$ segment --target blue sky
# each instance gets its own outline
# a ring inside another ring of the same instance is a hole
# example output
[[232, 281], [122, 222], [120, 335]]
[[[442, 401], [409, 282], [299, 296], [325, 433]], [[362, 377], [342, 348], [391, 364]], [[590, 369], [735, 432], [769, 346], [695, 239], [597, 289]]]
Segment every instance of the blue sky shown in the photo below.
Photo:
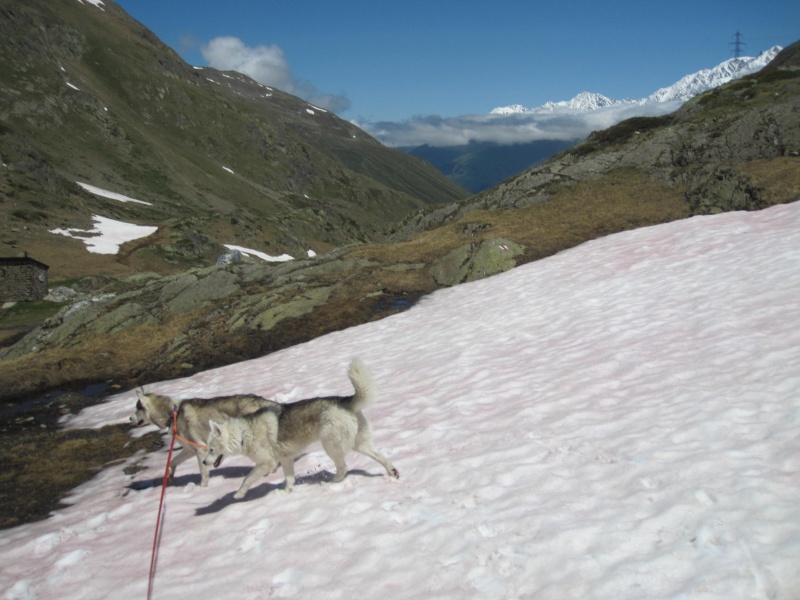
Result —
[[567, 100], [586, 90], [617, 98], [642, 98], [692, 72], [715, 66], [732, 55], [735, 31], [743, 33], [744, 54], [753, 56], [775, 44], [785, 46], [800, 38], [800, 2], [779, 0], [674, 1], [670, 2], [610, 1], [537, 2], [533, 0], [406, 0], [393, 2], [378, 0], [230, 0], [117, 0], [123, 8], [193, 65], [230, 65], [243, 60], [260, 62], [267, 83], [304, 97], [358, 123], [405, 120], [432, 115], [447, 117], [488, 113], [494, 107], [518, 103], [532, 107], [551, 101]]

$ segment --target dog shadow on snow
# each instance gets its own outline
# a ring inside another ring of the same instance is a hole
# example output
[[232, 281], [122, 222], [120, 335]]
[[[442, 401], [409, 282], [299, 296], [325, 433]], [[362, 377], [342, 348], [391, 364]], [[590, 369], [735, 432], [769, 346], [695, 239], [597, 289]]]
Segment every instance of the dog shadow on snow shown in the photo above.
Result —
[[[244, 498], [238, 501], [233, 497], [238, 487], [204, 507], [199, 508], [194, 512], [197, 516], [217, 513], [229, 506], [238, 503], [259, 500], [274, 492], [283, 490], [284, 486], [283, 478], [278, 483], [266, 482], [251, 487]], [[243, 466], [217, 468], [211, 471], [211, 477], [221, 477], [225, 479], [242, 480], [250, 471], [252, 467]], [[323, 470], [316, 473], [297, 477], [295, 481], [295, 487], [306, 485], [318, 485], [330, 482], [334, 476], [333, 472]], [[200, 473], [176, 476], [168, 483], [168, 487], [175, 487], [182, 488], [193, 483], [199, 486], [200, 482]], [[137, 491], [162, 486], [163, 477], [132, 481], [127, 487], [133, 491]], [[381, 473], [372, 473], [359, 469], [348, 470], [347, 476], [374, 477], [386, 476]]]
[[[235, 489], [214, 501], [207, 506], [194, 510], [197, 516], [217, 513], [231, 505], [243, 502], [257, 501], [274, 492], [283, 493], [284, 483], [282, 479], [277, 483], [267, 482], [251, 487], [244, 498], [240, 500], [234, 498]], [[330, 482], [336, 474], [325, 470], [315, 473], [296, 477], [294, 487], [306, 485], [318, 485]], [[219, 474], [226, 478], [242, 478], [249, 472], [250, 468], [232, 467], [228, 469], [217, 469], [212, 473]], [[377, 477], [385, 476], [380, 473], [371, 473], [358, 469], [348, 471], [347, 476]], [[237, 473], [235, 474], [222, 473], [227, 470]]]
[[[212, 469], [211, 476], [221, 476], [227, 479], [244, 478], [250, 471], [252, 467], [243, 466], [238, 467], [228, 467]], [[199, 472], [192, 474], [187, 474], [173, 477], [168, 483], [168, 487], [176, 487], [180, 488], [185, 487], [191, 484], [200, 485], [201, 479]], [[163, 480], [162, 476], [157, 478], [145, 479], [131, 482], [127, 487], [131, 490], [136, 491], [142, 490], [154, 487], [161, 487]]]

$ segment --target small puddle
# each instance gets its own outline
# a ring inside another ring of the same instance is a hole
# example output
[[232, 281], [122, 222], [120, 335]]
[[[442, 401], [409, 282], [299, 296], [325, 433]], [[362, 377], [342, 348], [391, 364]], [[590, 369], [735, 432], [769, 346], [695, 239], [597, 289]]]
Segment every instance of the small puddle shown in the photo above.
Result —
[[0, 406], [0, 418], [9, 416], [30, 410], [47, 406], [55, 402], [64, 396], [71, 393], [91, 398], [101, 397], [111, 385], [107, 382], [91, 384], [80, 390], [75, 391], [59, 390], [54, 390], [43, 395], [17, 404]]
[[422, 294], [404, 294], [400, 295], [392, 294], [386, 294], [378, 298], [373, 308], [373, 313], [396, 312], [402, 312], [411, 308], [421, 299]]

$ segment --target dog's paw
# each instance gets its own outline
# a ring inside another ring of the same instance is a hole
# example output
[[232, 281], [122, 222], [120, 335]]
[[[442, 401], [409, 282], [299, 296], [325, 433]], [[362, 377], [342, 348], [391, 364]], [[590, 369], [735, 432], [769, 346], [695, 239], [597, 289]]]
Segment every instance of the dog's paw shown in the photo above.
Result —
[[401, 478], [400, 477], [399, 471], [395, 468], [393, 466], [389, 473], [391, 476], [397, 479]]
[[240, 500], [245, 497], [246, 493], [246, 491], [242, 491], [240, 490], [236, 492], [233, 497], [237, 500]]

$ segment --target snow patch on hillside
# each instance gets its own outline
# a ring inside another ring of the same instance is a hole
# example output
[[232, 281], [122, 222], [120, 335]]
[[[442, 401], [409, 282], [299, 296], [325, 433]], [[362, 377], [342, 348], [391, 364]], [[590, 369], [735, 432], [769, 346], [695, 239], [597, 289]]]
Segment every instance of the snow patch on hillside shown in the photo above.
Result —
[[123, 202], [137, 203], [149, 206], [153, 205], [148, 202], [139, 200], [114, 192], [110, 191], [85, 183], [78, 181], [77, 184], [78, 185], [85, 190], [93, 194], [103, 197]]
[[73, 229], [63, 229], [59, 228], [49, 231], [51, 233], [79, 239], [84, 242], [89, 252], [99, 254], [117, 254], [121, 245], [127, 242], [146, 237], [156, 232], [159, 227], [153, 226], [144, 226], [120, 221], [97, 215], [92, 215], [94, 228], [89, 230]]
[[291, 255], [285, 254], [278, 256], [269, 255], [263, 252], [251, 249], [236, 245], [228, 244], [223, 245], [230, 250], [237, 250], [242, 254], [246, 256], [254, 256], [269, 262], [282, 262], [294, 260], [294, 259]]
[[77, 0], [82, 4], [85, 2], [89, 4], [93, 5], [101, 10], [106, 10], [103, 8], [104, 2], [101, 0]]

